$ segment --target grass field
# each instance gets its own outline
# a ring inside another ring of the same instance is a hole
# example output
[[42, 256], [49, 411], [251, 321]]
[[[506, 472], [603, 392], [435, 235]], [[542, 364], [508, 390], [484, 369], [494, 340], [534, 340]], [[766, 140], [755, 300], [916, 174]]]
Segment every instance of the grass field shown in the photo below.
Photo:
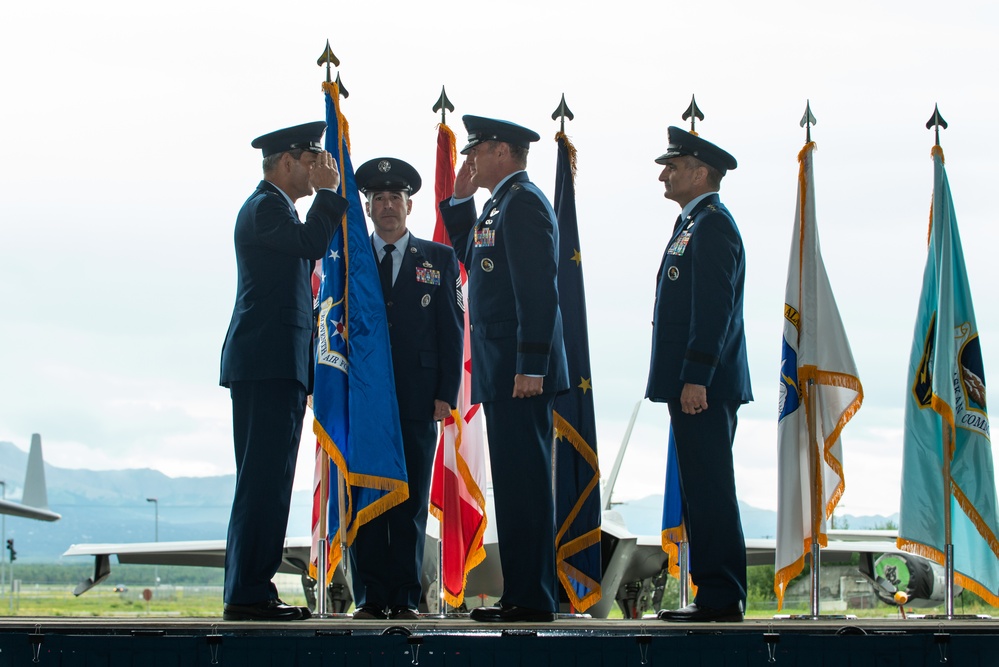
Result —
[[[51, 565], [18, 565], [19, 588], [12, 597], [9, 579], [0, 592], [0, 616], [93, 617], [222, 617], [222, 574], [220, 569], [163, 566], [157, 569], [152, 566], [116, 565], [109, 579], [78, 597], [71, 594], [77, 582], [91, 574], [90, 567]], [[772, 593], [772, 569], [758, 567], [750, 568], [750, 590], [747, 618], [773, 618], [774, 614], [804, 615], [810, 612], [807, 601], [788, 600], [783, 609], [778, 612]], [[306, 605], [299, 576], [279, 575], [274, 579], [283, 600], [289, 604]], [[984, 614], [999, 618], [999, 609], [988, 606], [976, 596], [964, 591], [955, 601], [956, 614]], [[829, 610], [822, 608], [821, 613], [851, 614], [861, 618], [896, 618], [900, 615], [897, 609], [878, 603], [863, 609]], [[665, 607], [677, 606], [678, 586], [675, 580], [668, 580], [661, 604]], [[941, 606], [934, 608], [907, 608], [908, 612], [916, 614], [943, 614], [945, 609]], [[615, 604], [610, 613], [610, 618], [622, 618], [621, 612]], [[147, 602], [142, 595], [147, 589], [152, 594]], [[152, 584], [158, 575], [162, 583], [158, 587]]]

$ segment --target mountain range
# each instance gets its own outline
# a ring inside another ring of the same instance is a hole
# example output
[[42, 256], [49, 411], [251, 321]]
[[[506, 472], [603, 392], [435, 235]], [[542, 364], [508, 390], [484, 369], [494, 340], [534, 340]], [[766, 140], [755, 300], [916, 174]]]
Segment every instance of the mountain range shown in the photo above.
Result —
[[[49, 507], [63, 516], [59, 522], [47, 523], [9, 516], [5, 517], [6, 538], [14, 538], [18, 559], [28, 562], [57, 562], [69, 545], [77, 543], [142, 542], [161, 541], [225, 539], [235, 475], [207, 477], [169, 477], [153, 469], [132, 469], [105, 471], [60, 468], [45, 464]], [[631, 532], [637, 534], [658, 534], [661, 527], [662, 495], [651, 496], [614, 505]], [[0, 480], [5, 481], [6, 499], [20, 500], [28, 454], [12, 443], [0, 441]], [[740, 504], [746, 537], [775, 537], [776, 512]], [[288, 535], [303, 536], [310, 534], [312, 492], [303, 489], [293, 495]], [[847, 527], [858, 529], [883, 527], [890, 522], [897, 524], [898, 514], [889, 516], [837, 517]], [[83, 562], [75, 557], [70, 562]]]

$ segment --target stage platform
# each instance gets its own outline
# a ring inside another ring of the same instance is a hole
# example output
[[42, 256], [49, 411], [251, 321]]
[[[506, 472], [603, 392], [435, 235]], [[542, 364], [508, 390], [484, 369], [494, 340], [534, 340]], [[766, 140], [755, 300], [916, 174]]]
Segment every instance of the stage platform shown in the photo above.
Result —
[[0, 619], [0, 667], [40, 665], [66, 667], [179, 667], [219, 665], [238, 667], [274, 666], [355, 667], [383, 665], [429, 667], [572, 666], [647, 665], [730, 667], [750, 665], [864, 667], [943, 665], [970, 667], [999, 665], [999, 621], [988, 619], [893, 620], [853, 619], [790, 620], [748, 619], [744, 623], [674, 624], [654, 620], [606, 620], [562, 618], [552, 623], [497, 625], [475, 623], [464, 618], [422, 619], [417, 622], [365, 621], [337, 618], [281, 623], [224, 622], [220, 619], [4, 617]]

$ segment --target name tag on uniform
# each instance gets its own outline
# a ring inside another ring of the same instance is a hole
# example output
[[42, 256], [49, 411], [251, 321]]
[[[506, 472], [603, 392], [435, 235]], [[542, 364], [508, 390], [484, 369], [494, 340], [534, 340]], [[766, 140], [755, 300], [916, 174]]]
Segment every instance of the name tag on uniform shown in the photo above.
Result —
[[475, 231], [474, 240], [474, 247], [493, 247], [495, 244], [495, 229], [489, 228], [480, 228]]
[[667, 251], [668, 255], [682, 256], [683, 255], [691, 237], [691, 232], [688, 230], [684, 230], [680, 235], [669, 247]]
[[430, 269], [422, 267], [416, 267], [416, 276], [417, 282], [434, 285], [439, 285], [441, 281], [440, 276], [440, 270]]

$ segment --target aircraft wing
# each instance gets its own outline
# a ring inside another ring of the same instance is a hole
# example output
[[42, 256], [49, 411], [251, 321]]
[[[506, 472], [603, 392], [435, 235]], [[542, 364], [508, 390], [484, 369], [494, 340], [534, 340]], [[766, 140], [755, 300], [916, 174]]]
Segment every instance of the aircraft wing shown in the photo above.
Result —
[[[211, 567], [224, 567], [226, 540], [202, 540], [193, 541], [91, 544], [71, 545], [63, 556], [93, 556], [95, 560], [94, 575], [80, 583], [73, 592], [77, 596], [91, 589], [110, 575], [110, 556], [115, 555], [121, 564], [177, 565]], [[279, 572], [292, 574], [307, 575], [310, 555], [310, 538], [286, 538]], [[338, 573], [342, 583], [343, 575]]]
[[[821, 557], [829, 555], [848, 556], [853, 554], [876, 553], [904, 553], [896, 547], [896, 531], [855, 531], [848, 539], [833, 539], [833, 533], [829, 534], [828, 546], [821, 549]], [[775, 559], [776, 539], [746, 539], [747, 565], [763, 565], [774, 564]]]
[[51, 522], [56, 521], [62, 518], [60, 514], [51, 511], [47, 509], [33, 507], [12, 501], [0, 500], [0, 514]]

